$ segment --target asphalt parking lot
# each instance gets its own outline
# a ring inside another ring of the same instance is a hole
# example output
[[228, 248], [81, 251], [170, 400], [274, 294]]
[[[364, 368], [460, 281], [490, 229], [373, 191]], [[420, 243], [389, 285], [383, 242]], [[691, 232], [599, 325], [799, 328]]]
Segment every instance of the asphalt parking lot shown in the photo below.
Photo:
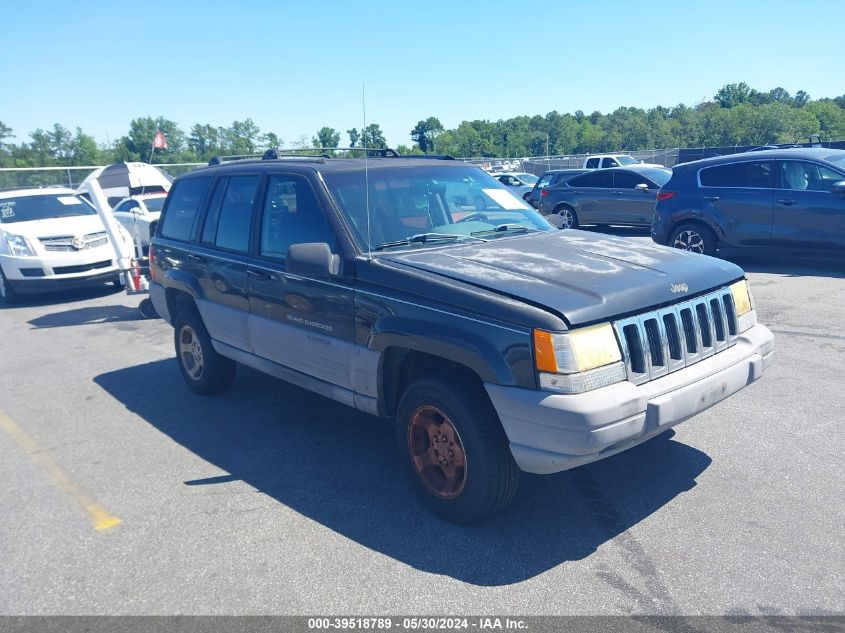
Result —
[[173, 357], [171, 328], [159, 320], [140, 320], [136, 298], [105, 289], [68, 293], [0, 309], [0, 481], [0, 614], [684, 614], [778, 615], [843, 613], [845, 576], [842, 429], [845, 416], [845, 264], [738, 260], [748, 271], [760, 319], [776, 333], [776, 359], [760, 381], [660, 438], [602, 462], [552, 476], [524, 476], [515, 502], [504, 515], [480, 527], [457, 527], [431, 516], [408, 494], [388, 424], [242, 367], [233, 391], [213, 399], [195, 396], [184, 386]]

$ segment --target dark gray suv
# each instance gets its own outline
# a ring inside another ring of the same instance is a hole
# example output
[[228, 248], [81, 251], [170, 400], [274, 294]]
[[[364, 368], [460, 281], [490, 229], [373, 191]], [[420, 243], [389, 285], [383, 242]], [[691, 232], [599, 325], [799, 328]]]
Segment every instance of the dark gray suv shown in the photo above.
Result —
[[569, 178], [557, 184], [547, 187], [542, 193], [538, 209], [555, 225], [563, 229], [576, 228], [581, 225], [610, 225], [647, 226], [651, 224], [657, 192], [670, 178], [672, 172], [665, 167], [635, 166], [594, 170]]
[[673, 168], [671, 179], [658, 192], [651, 234], [654, 241], [690, 251], [710, 255], [740, 251], [776, 249], [817, 256], [845, 255], [845, 151], [821, 148], [798, 148], [757, 151], [712, 158], [678, 165]]
[[[315, 157], [234, 161], [196, 170], [177, 179], [168, 196], [150, 253], [151, 297], [159, 314], [173, 326], [177, 364], [189, 388], [200, 394], [219, 393], [232, 384], [237, 364], [246, 365], [366, 412], [393, 420], [397, 447], [412, 483], [432, 510], [461, 523], [483, 518], [505, 507], [515, 493], [520, 472], [552, 473], [594, 462], [651, 439], [736, 392], [761, 376], [773, 355], [773, 334], [759, 323], [742, 270], [733, 264], [632, 240], [577, 231], [559, 231], [494, 178], [473, 166], [452, 160], [406, 159], [386, 153], [368, 160]], [[189, 399], [183, 414], [192, 415]]]

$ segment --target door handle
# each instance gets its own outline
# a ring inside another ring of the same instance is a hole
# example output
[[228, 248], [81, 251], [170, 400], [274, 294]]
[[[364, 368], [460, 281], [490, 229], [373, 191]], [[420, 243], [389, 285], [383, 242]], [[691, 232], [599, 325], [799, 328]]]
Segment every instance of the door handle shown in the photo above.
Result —
[[268, 273], [263, 272], [251, 269], [247, 269], [247, 276], [257, 280], [268, 281], [272, 279], [272, 276]]
[[198, 255], [191, 253], [187, 253], [186, 256], [187, 259], [195, 262], [199, 262], [204, 261], [204, 258]]
[[712, 202], [719, 201], [721, 197], [717, 196], [707, 196], [702, 198], [705, 201]]
[[615, 190], [614, 193], [616, 195], [624, 195], [624, 192], [619, 190]]
[[791, 206], [797, 203], [797, 201], [793, 199], [780, 198], [782, 199], [777, 199], [777, 202], [785, 206]]

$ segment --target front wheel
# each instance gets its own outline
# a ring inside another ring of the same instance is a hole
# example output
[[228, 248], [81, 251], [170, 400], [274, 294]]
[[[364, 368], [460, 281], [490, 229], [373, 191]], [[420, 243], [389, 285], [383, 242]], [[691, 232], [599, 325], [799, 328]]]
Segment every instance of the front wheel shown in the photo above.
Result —
[[4, 303], [9, 304], [14, 303], [17, 298], [17, 294], [6, 278], [1, 267], [0, 270], [0, 304]]
[[570, 206], [562, 206], [554, 210], [560, 219], [559, 228], [564, 229], [574, 229], [578, 227], [578, 221], [576, 213]]
[[456, 374], [446, 377], [424, 376], [409, 386], [400, 400], [395, 419], [397, 441], [415, 487], [428, 507], [448, 520], [460, 523], [481, 521], [500, 511], [512, 500], [518, 484], [519, 470], [511, 455], [507, 439], [483, 388]]
[[674, 230], [669, 238], [668, 245], [681, 250], [712, 256], [716, 254], [716, 237], [712, 230], [702, 224], [696, 223], [687, 223], [681, 225]]
[[202, 395], [208, 395], [222, 392], [229, 388], [234, 380], [236, 366], [234, 361], [219, 354], [214, 349], [209, 335], [199, 314], [193, 309], [187, 308], [180, 311], [176, 319], [174, 330], [175, 351], [180, 370], [188, 386], [195, 392]]

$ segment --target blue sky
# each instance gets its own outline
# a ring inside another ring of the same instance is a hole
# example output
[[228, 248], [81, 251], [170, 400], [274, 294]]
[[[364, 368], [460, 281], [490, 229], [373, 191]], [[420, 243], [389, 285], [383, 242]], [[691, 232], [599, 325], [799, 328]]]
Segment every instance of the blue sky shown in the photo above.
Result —
[[288, 144], [326, 124], [343, 132], [342, 145], [349, 142], [345, 130], [363, 125], [361, 86], [366, 84], [368, 122], [380, 123], [390, 145], [410, 143], [409, 132], [418, 120], [434, 115], [448, 128], [476, 118], [496, 119], [550, 112], [611, 111], [617, 107], [692, 104], [711, 97], [725, 83], [743, 81], [763, 91], [780, 85], [792, 93], [802, 88], [814, 98], [845, 94], [841, 68], [842, 3], [832, 1], [641, 1], [631, 0], [526, 2], [412, 1], [197, 1], [76, 2], [39, 0], [9, 3], [3, 8], [3, 45], [0, 53], [1, 121], [13, 128], [18, 142], [28, 140], [28, 132], [58, 123], [72, 129], [78, 126], [101, 142], [124, 135], [132, 117], [163, 115], [188, 130], [195, 122], [223, 126], [250, 116], [263, 131], [276, 131]]

